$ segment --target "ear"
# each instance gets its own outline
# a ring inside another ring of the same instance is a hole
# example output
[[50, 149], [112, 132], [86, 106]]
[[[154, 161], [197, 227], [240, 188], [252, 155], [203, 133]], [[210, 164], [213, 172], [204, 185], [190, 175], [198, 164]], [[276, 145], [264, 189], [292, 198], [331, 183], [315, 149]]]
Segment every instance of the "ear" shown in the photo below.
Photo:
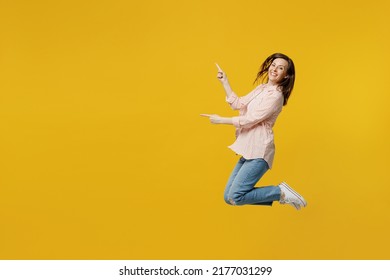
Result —
[[284, 77], [285, 79], [289, 77], [288, 75]]

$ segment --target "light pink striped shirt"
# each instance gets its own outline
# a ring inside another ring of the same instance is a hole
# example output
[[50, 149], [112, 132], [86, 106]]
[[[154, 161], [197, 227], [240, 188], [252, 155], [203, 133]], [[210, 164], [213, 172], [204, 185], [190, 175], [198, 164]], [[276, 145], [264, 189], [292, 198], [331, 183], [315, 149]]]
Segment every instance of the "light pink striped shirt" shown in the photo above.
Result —
[[270, 169], [272, 167], [275, 151], [273, 127], [279, 114], [282, 110], [284, 98], [282, 92], [277, 89], [277, 86], [271, 86], [266, 84], [262, 84], [257, 87], [247, 95], [239, 98], [234, 92], [226, 100], [234, 110], [239, 110], [239, 117], [232, 117], [233, 124], [236, 128], [236, 140], [229, 148], [246, 159], [263, 158], [268, 164]]

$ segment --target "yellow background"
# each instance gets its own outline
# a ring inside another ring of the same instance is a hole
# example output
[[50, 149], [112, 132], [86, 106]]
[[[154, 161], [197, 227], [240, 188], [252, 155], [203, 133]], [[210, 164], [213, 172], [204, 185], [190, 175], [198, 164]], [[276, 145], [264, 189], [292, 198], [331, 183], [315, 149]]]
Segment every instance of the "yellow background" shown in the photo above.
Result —
[[[390, 21], [388, 1], [319, 1], [198, 1], [158, 0], [144, 1], [42, 1], [1, 1], [0, 17], [0, 259], [389, 259], [390, 255], [389, 112]], [[234, 141], [234, 130], [231, 126], [213, 126], [199, 113], [217, 113], [223, 116], [236, 115], [225, 103], [223, 90], [216, 77], [215, 61], [226, 71], [233, 89], [240, 95], [248, 93], [260, 65], [265, 58], [275, 52], [286, 53], [295, 61], [297, 75], [295, 89], [275, 127], [277, 149], [274, 168], [265, 175], [260, 185], [275, 184], [286, 181], [304, 195], [310, 205], [300, 212], [277, 203], [272, 208], [251, 206], [231, 207], [223, 202], [224, 185], [238, 158], [226, 147]]]

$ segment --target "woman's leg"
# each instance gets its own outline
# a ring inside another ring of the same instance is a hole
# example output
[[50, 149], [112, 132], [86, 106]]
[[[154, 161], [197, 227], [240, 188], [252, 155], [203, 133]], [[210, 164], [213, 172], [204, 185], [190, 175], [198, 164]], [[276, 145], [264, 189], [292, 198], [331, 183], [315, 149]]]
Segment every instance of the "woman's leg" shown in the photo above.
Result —
[[269, 168], [267, 162], [263, 159], [257, 159], [247, 160], [241, 157], [240, 162], [240, 169], [237, 168], [238, 164], [234, 170], [230, 179], [232, 179], [229, 189], [226, 195], [225, 201], [229, 201], [233, 205], [243, 205], [247, 204], [260, 205], [272, 205], [273, 201], [280, 201], [281, 188], [273, 186], [261, 187], [254, 188], [255, 185]]
[[230, 176], [224, 191], [224, 199], [226, 203], [231, 204], [231, 200], [230, 202], [228, 196], [230, 192], [231, 186], [238, 173], [243, 165], [245, 161], [245, 160], [242, 156], [238, 161]]

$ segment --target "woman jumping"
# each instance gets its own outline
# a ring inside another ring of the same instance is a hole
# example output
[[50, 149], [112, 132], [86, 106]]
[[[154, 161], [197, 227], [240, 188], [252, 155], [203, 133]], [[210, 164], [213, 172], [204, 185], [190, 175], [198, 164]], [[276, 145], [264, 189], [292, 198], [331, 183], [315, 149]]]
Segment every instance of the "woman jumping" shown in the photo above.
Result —
[[236, 141], [229, 147], [237, 154], [241, 156], [228, 181], [224, 194], [225, 202], [231, 205], [272, 205], [275, 200], [282, 204], [289, 204], [298, 210], [307, 205], [305, 199], [285, 182], [275, 186], [254, 187], [268, 169], [272, 167], [275, 151], [273, 127], [279, 114], [287, 103], [293, 89], [295, 80], [295, 70], [293, 61], [287, 56], [278, 52], [268, 57], [261, 66], [254, 83], [266, 80], [266, 83], [261, 84], [245, 96], [239, 97], [232, 91], [225, 73], [217, 63], [218, 72], [217, 77], [222, 84], [226, 93], [226, 102], [235, 110], [239, 110], [239, 116], [230, 118], [217, 115], [202, 114], [202, 116], [208, 117], [213, 124], [228, 124], [236, 127]]

